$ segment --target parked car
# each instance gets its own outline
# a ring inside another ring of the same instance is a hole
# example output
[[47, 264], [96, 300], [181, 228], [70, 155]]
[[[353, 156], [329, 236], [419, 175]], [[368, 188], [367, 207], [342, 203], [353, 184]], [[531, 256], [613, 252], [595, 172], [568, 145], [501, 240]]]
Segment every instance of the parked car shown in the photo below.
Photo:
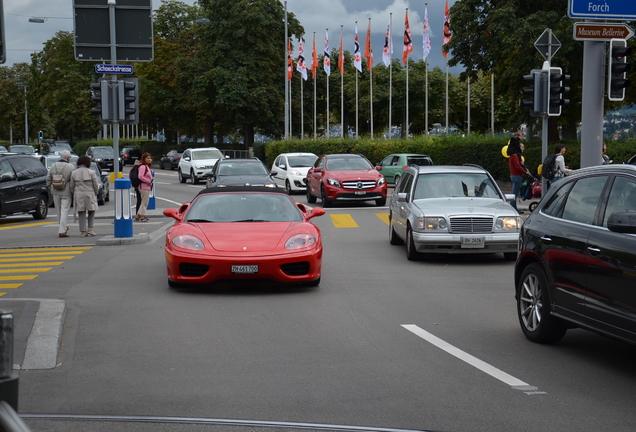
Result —
[[[92, 146], [87, 149], [86, 154], [94, 162], [99, 166], [100, 170], [107, 170], [114, 171], [115, 161], [115, 157], [114, 148], [110, 146]], [[120, 163], [119, 170], [122, 168]]]
[[302, 204], [295, 202], [282, 188], [240, 187], [203, 189], [190, 203], [183, 204], [179, 209], [170, 208], [163, 211], [164, 215], [175, 219], [176, 223], [166, 231], [165, 255], [169, 287], [175, 287], [184, 284], [206, 284], [225, 279], [234, 280], [248, 280], [263, 279], [279, 282], [301, 283], [311, 286], [319, 285], [321, 277], [323, 248], [320, 230], [309, 220], [325, 213], [323, 208], [315, 208], [310, 211]]
[[14, 153], [24, 154], [31, 155], [35, 155], [35, 150], [31, 145], [15, 144], [17, 145], [13, 145], [9, 146], [9, 152]]
[[4, 153], [8, 152], [7, 148], [3, 146], [0, 145], [0, 153]]
[[397, 184], [402, 174], [403, 170], [412, 165], [421, 166], [429, 166], [434, 164], [432, 160], [428, 155], [403, 153], [401, 154], [392, 154], [383, 159], [383, 160], [376, 165], [380, 167], [381, 172], [389, 184]]
[[[47, 170], [48, 171], [53, 164], [61, 160], [59, 155], [53, 155], [49, 154], [51, 155], [42, 155], [38, 156], [38, 160], [44, 165]], [[71, 157], [70, 163], [76, 165], [78, 157], [80, 156], [73, 154]]]
[[578, 327], [630, 343], [636, 344], [636, 242], [636, 165], [614, 164], [580, 169], [553, 184], [535, 211], [531, 213], [522, 228], [520, 254], [515, 265], [514, 280], [517, 313], [522, 331], [529, 340], [540, 343], [554, 343], [562, 339], [568, 329]]
[[161, 157], [160, 164], [160, 169], [168, 169], [172, 170], [177, 169], [182, 155], [182, 153], [177, 150], [171, 150]]
[[120, 164], [124, 166], [127, 165], [134, 165], [135, 162], [141, 158], [142, 153], [140, 147], [130, 146], [124, 146], [120, 151]]
[[251, 159], [221, 159], [217, 161], [212, 172], [207, 175], [206, 188], [216, 187], [239, 186], [259, 186], [272, 188], [276, 188], [277, 186], [266, 166], [256, 157]]
[[519, 246], [520, 216], [510, 203], [514, 198], [513, 194], [504, 195], [491, 175], [483, 167], [472, 166], [414, 166], [406, 168], [399, 183], [389, 197], [389, 242], [393, 245], [400, 245], [406, 243], [406, 253], [409, 260], [421, 259], [426, 254], [452, 254], [503, 253], [506, 260], [515, 260]]
[[47, 169], [34, 156], [23, 154], [0, 153], [0, 216], [29, 213], [36, 219], [45, 219], [48, 213], [48, 207], [51, 200], [51, 196], [46, 184]]
[[187, 179], [190, 179], [192, 184], [197, 184], [201, 180], [205, 180], [207, 175], [212, 172], [214, 166], [219, 159], [223, 159], [224, 155], [220, 150], [214, 147], [208, 148], [191, 148], [184, 151], [178, 165], [178, 178], [181, 183], [185, 183]]
[[306, 153], [300, 152], [298, 153], [284, 153], [277, 156], [271, 168], [272, 175], [274, 180], [278, 186], [286, 188], [289, 194], [296, 192], [306, 192], [306, 176], [308, 171], [314, 164], [319, 157], [313, 153]]
[[44, 142], [40, 144], [40, 155], [58, 155], [58, 157], [63, 150], [68, 150], [73, 156], [75, 153], [69, 142], [65, 141], [56, 141], [52, 142]]
[[374, 200], [377, 206], [385, 206], [387, 197], [387, 184], [385, 179], [382, 175], [362, 154], [329, 154], [320, 156], [316, 161], [313, 167], [308, 170], [306, 195], [309, 203], [315, 203], [317, 198], [321, 199], [323, 207], [330, 207], [335, 201], [363, 201]]

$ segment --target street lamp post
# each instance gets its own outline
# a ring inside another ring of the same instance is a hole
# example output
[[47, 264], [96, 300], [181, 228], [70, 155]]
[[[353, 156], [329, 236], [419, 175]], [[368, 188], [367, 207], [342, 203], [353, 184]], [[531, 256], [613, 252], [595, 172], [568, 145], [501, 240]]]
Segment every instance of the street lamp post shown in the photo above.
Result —
[[27, 85], [23, 83], [19, 82], [15, 84], [24, 88], [24, 97], [25, 117], [25, 144], [28, 144], [28, 118], [27, 97]]

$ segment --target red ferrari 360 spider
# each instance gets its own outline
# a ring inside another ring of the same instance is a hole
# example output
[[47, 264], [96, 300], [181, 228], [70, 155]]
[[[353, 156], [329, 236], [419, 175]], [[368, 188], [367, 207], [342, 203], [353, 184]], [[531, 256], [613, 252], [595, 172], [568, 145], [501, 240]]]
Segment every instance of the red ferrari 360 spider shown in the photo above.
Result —
[[184, 204], [178, 209], [170, 208], [163, 211], [164, 215], [174, 218], [176, 222], [166, 233], [165, 253], [169, 286], [176, 287], [185, 284], [204, 284], [227, 279], [264, 279], [279, 282], [295, 282], [313, 286], [319, 285], [321, 277], [322, 243], [320, 230], [308, 220], [326, 213], [321, 207], [310, 211], [302, 204], [294, 201], [285, 190], [260, 187], [225, 187], [203, 189], [191, 203]]

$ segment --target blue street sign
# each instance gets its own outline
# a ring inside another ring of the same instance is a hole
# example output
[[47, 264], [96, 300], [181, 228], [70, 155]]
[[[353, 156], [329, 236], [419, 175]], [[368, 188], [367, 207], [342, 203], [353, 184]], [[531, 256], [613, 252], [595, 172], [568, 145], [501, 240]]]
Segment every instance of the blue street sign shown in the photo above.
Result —
[[568, 16], [572, 18], [607, 19], [630, 20], [636, 19], [636, 1], [632, 0], [569, 0], [568, 11]]
[[95, 64], [95, 72], [99, 74], [133, 74], [134, 70], [132, 65], [124, 65], [102, 64]]

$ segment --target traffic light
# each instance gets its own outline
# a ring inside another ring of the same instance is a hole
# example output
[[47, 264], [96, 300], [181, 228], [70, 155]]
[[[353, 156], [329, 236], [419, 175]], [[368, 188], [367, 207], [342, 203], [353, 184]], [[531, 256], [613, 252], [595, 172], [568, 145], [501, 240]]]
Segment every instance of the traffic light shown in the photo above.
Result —
[[534, 117], [542, 117], [546, 110], [545, 103], [545, 96], [544, 83], [546, 79], [545, 72], [540, 69], [533, 69], [529, 75], [524, 75], [523, 79], [529, 86], [523, 88], [523, 93], [530, 98], [528, 99], [523, 99], [522, 104], [531, 110], [530, 115]]
[[41, 140], [44, 138], [43, 133], [43, 131], [39, 131], [38, 134], [38, 139]]
[[560, 116], [561, 114], [562, 107], [568, 105], [570, 101], [563, 96], [570, 91], [570, 88], [565, 86], [565, 82], [570, 81], [570, 76], [562, 73], [562, 69], [559, 67], [549, 67], [549, 74], [548, 99], [548, 111], [547, 109], [548, 116]]
[[100, 115], [100, 124], [110, 124], [113, 119], [110, 89], [110, 80], [107, 78], [100, 78], [99, 82], [90, 84], [90, 88], [92, 89], [92, 100], [98, 104], [98, 106], [91, 109], [92, 113]]
[[118, 89], [119, 97], [118, 101], [119, 107], [119, 119], [122, 124], [139, 124], [139, 103], [138, 82], [138, 78], [125, 78], [127, 79], [118, 81]]
[[631, 69], [631, 64], [627, 62], [627, 57], [632, 54], [632, 48], [628, 47], [626, 39], [611, 39], [608, 52], [608, 70], [607, 74], [608, 78], [607, 89], [608, 99], [611, 101], [622, 101], [625, 97], [625, 88], [629, 87], [632, 83], [627, 78], [627, 74]]

